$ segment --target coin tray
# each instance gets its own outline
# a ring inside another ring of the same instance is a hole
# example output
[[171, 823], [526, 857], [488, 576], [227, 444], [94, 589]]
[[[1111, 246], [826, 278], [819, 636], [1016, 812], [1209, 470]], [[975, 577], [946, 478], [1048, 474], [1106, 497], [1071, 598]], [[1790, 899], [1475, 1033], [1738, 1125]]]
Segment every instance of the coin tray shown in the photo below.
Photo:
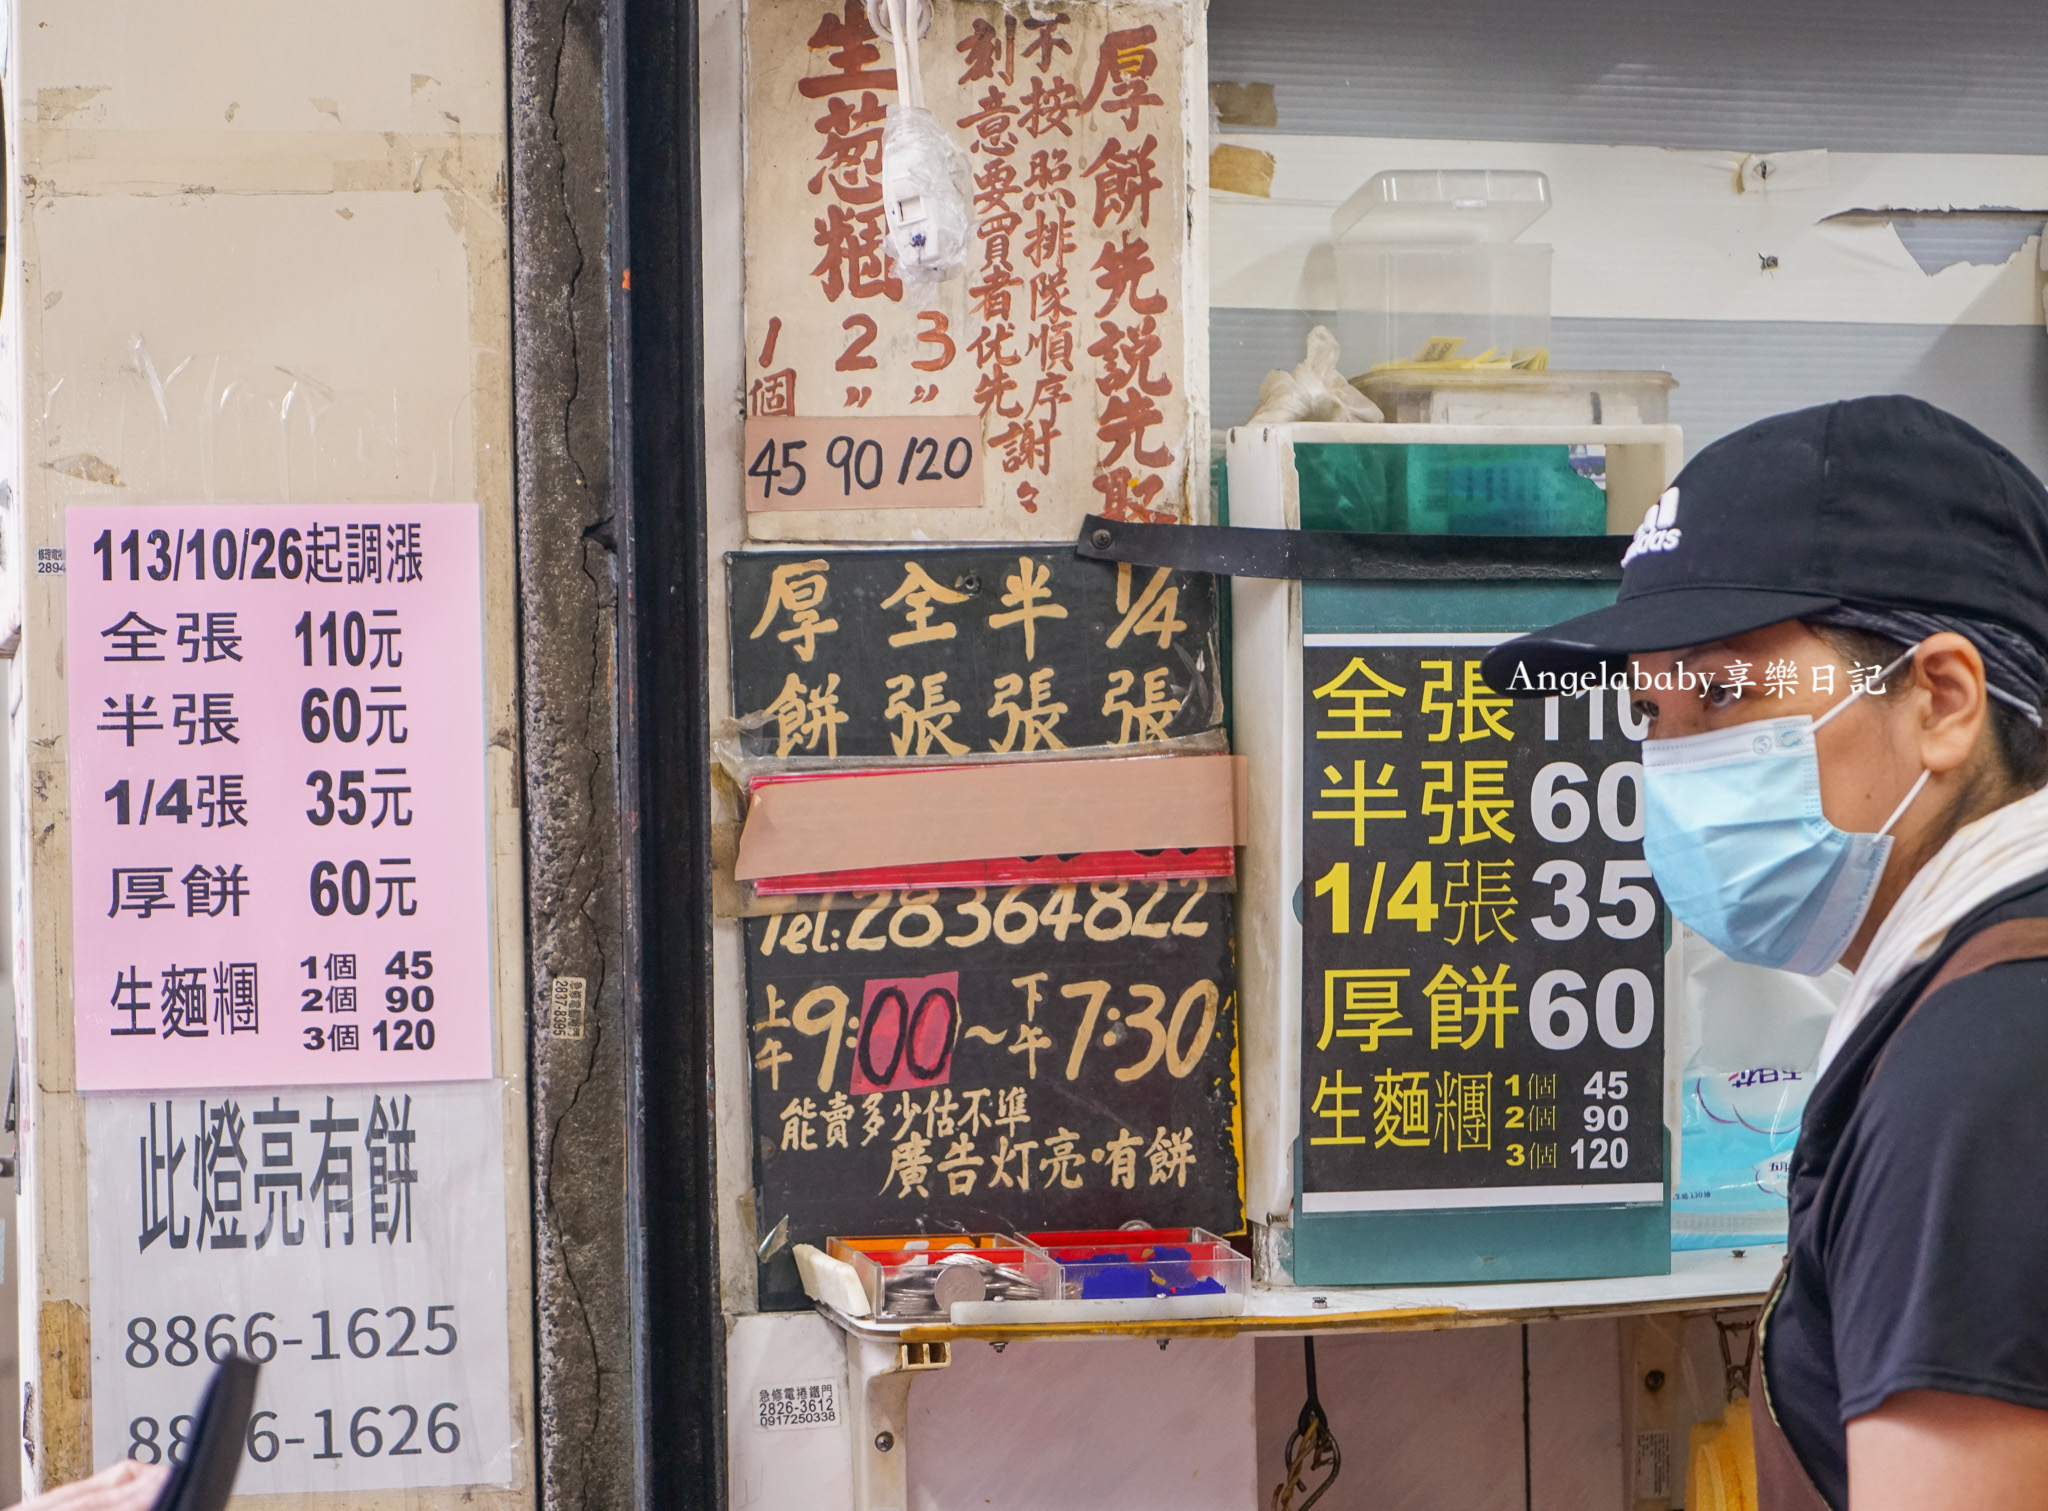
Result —
[[[1136, 1321], [1241, 1315], [1250, 1283], [1250, 1261], [1217, 1235], [1198, 1228], [1180, 1229], [1043, 1232], [1027, 1235], [1058, 1264], [1061, 1281], [1058, 1298], [1005, 1304], [1001, 1320], [1020, 1322], [1094, 1318]], [[983, 1310], [954, 1308], [954, 1321], [964, 1323], [994, 1320]]]
[[[1003, 1316], [1006, 1308], [1060, 1295], [1064, 1283], [1058, 1267], [1041, 1249], [1013, 1235], [948, 1235], [830, 1238], [826, 1252], [853, 1267], [868, 1298], [873, 1317], [886, 1322], [959, 1321], [962, 1306]], [[957, 1281], [945, 1277], [948, 1269], [971, 1272]]]

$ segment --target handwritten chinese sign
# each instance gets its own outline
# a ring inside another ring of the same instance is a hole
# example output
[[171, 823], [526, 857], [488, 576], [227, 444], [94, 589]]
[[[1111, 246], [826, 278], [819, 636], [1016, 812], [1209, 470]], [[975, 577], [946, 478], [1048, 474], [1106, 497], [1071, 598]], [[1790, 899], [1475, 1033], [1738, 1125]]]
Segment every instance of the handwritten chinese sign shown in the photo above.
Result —
[[1478, 674], [1484, 643], [1423, 643], [1398, 636], [1308, 635], [1303, 653], [1303, 945], [1301, 1114], [1304, 1210], [1662, 1200], [1662, 932], [1659, 899], [1641, 855], [1641, 725], [1611, 688], [1577, 701], [1503, 699]]
[[[967, 273], [934, 287], [904, 283], [883, 253], [882, 128], [898, 94], [893, 48], [876, 34], [861, 0], [809, 0], [749, 9], [746, 218], [750, 511], [750, 530], [759, 539], [877, 538], [919, 529], [936, 538], [1066, 538], [1090, 511], [1138, 521], [1186, 518], [1200, 416], [1190, 405], [1188, 319], [1206, 318], [1189, 273], [1188, 55], [1200, 9], [1156, 4], [1074, 5], [1024, 9], [940, 0], [922, 54], [927, 105], [968, 152], [976, 235]], [[904, 416], [978, 440], [979, 508], [923, 504], [897, 473], [887, 422]], [[817, 460], [805, 457], [807, 498], [782, 493], [785, 438], [764, 423], [783, 417], [833, 421], [856, 451], [871, 439], [888, 458], [885, 480], [840, 494], [816, 488]]]
[[68, 514], [67, 630], [77, 1084], [85, 1090], [467, 1079], [493, 1072], [486, 880], [478, 511], [473, 505], [74, 507]]
[[[1241, 1230], [1236, 1110], [1237, 1015], [1230, 898], [1201, 880], [830, 895], [813, 911], [746, 920], [745, 929], [758, 1217], [763, 1233], [788, 1218], [790, 1241], [820, 1243], [830, 1234], [1115, 1227], [1129, 1220]], [[805, 1305], [786, 1250], [762, 1268], [764, 1305]]]
[[1205, 574], [1087, 561], [1067, 550], [923, 549], [888, 551], [735, 554], [728, 557], [734, 694], [747, 754], [772, 757], [1018, 755], [1095, 745], [1140, 746], [1220, 726], [1215, 581]]
[[502, 1086], [494, 1081], [396, 1088], [275, 1088], [162, 1096], [98, 1096], [87, 1099], [95, 1461], [179, 1462], [190, 1449], [198, 1394], [214, 1363], [237, 1351], [264, 1364], [236, 1483], [244, 1495], [510, 1482], [515, 1468], [507, 1319]]

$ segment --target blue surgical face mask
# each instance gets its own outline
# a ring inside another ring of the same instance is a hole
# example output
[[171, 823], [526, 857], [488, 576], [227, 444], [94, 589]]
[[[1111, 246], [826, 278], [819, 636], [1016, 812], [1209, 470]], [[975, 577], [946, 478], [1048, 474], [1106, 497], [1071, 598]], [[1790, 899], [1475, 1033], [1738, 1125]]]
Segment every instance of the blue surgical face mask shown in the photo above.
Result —
[[[1644, 854], [1672, 913], [1734, 960], [1813, 976], [1839, 960], [1869, 908], [1893, 844], [1889, 831], [1919, 794], [1931, 774], [1924, 771], [1877, 834], [1846, 834], [1824, 817], [1815, 734], [1866, 691], [1860, 687], [1816, 721], [1804, 715], [1747, 723], [1694, 736], [1644, 743]], [[1876, 685], [1914, 654], [1910, 650], [1872, 680]]]

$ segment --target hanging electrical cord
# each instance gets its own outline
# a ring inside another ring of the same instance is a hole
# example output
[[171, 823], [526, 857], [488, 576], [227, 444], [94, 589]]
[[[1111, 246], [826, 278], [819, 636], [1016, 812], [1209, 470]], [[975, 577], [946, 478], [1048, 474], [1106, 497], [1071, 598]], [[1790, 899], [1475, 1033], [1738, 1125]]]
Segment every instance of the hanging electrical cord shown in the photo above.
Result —
[[[871, 23], [878, 34], [896, 48], [898, 103], [924, 109], [920, 59], [916, 40], [928, 35], [932, 24], [931, 0], [873, 0], [870, 9]], [[907, 49], [898, 42], [898, 37], [907, 34], [913, 39]]]
[[[1285, 1448], [1286, 1479], [1273, 1490], [1273, 1511], [1307, 1511], [1325, 1494], [1337, 1478], [1341, 1467], [1341, 1454], [1318, 1396], [1314, 1338], [1304, 1337], [1306, 1399], [1295, 1430]], [[1307, 1476], [1327, 1468], [1327, 1475], [1296, 1505], [1295, 1497], [1305, 1489]]]

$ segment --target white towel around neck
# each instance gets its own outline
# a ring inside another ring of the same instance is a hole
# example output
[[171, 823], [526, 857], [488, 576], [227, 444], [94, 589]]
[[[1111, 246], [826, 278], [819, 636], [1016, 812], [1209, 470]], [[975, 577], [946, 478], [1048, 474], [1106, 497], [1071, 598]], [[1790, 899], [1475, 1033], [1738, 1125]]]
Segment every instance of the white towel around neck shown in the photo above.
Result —
[[2016, 884], [2048, 871], [2048, 788], [1991, 812], [1961, 828], [1910, 881], [1876, 933], [1851, 986], [1834, 1013], [1821, 1052], [1818, 1073], [1823, 1073], [1860, 1021], [1892, 985], [1936, 951], [1952, 926], [1985, 902]]

